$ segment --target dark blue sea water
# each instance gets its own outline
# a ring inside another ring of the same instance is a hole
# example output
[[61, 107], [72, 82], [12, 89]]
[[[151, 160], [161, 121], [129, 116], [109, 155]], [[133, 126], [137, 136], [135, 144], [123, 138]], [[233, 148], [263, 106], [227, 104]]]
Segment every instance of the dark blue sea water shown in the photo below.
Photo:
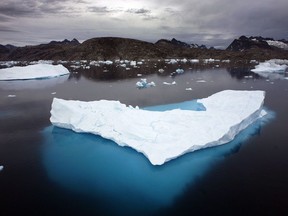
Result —
[[[173, 78], [168, 75], [154, 73], [141, 76], [156, 83], [156, 87], [138, 90], [134, 84], [141, 78], [135, 76], [129, 77], [98, 79], [84, 72], [73, 73], [69, 78], [59, 80], [37, 83], [0, 83], [0, 165], [4, 165], [4, 169], [0, 172], [0, 215], [284, 215], [288, 213], [286, 206], [288, 191], [288, 158], [288, 136], [287, 131], [288, 113], [288, 80], [267, 80], [258, 76], [250, 77], [250, 72], [242, 68], [243, 77], [239, 75], [241, 70], [228, 68], [193, 69], [180, 65], [185, 69], [185, 73]], [[266, 90], [265, 109], [269, 112], [266, 117], [258, 121], [242, 132], [229, 144], [190, 153], [160, 166], [154, 166], [140, 153], [126, 147], [120, 147], [111, 141], [89, 134], [81, 134], [52, 126], [49, 121], [51, 104], [53, 97], [84, 100], [110, 99], [152, 110], [164, 110], [176, 108], [202, 110], [201, 105], [195, 103], [195, 99], [205, 97], [224, 89], [251, 90]], [[167, 86], [162, 83], [176, 81], [176, 85]], [[192, 87], [192, 91], [186, 89]], [[136, 68], [135, 74], [139, 73]]]

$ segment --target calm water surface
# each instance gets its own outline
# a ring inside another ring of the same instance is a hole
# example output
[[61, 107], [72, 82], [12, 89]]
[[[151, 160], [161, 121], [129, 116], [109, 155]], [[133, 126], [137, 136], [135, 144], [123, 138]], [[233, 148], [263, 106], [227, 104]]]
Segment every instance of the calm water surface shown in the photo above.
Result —
[[[4, 169], [0, 173], [0, 215], [287, 215], [288, 175], [288, 136], [287, 131], [288, 113], [288, 80], [283, 79], [263, 78], [251, 73], [244, 68], [237, 68], [227, 65], [225, 67], [212, 65], [206, 68], [187, 64], [166, 66], [160, 63], [150, 63], [148, 68], [144, 63], [140, 68], [128, 70], [116, 68], [112, 66], [96, 67], [89, 70], [71, 69], [71, 75], [53, 79], [10, 82], [0, 82], [0, 165], [4, 165]], [[73, 133], [72, 131], [53, 127], [49, 122], [51, 101], [55, 97], [88, 101], [101, 99], [118, 100], [125, 104], [159, 110], [169, 109], [174, 107], [166, 104], [177, 103], [180, 107], [186, 106], [180, 102], [202, 98], [225, 89], [246, 90], [266, 90], [265, 106], [269, 113], [266, 119], [257, 122], [237, 136], [235, 140], [229, 144], [188, 154], [161, 166], [152, 166], [144, 156], [129, 148], [118, 147], [115, 143], [97, 136]], [[138, 90], [134, 84], [142, 78], [156, 82], [156, 87]], [[168, 76], [178, 67], [185, 68], [185, 73], [174, 77]], [[164, 74], [156, 73], [160, 67], [165, 69]], [[176, 80], [177, 85], [164, 85], [163, 82], [171, 83]]]

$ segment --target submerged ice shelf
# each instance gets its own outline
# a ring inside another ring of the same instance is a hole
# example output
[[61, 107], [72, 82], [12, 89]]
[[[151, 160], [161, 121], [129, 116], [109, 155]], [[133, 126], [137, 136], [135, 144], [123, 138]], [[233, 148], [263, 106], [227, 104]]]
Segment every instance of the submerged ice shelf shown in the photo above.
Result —
[[153, 165], [160, 165], [170, 160], [189, 152], [226, 143], [234, 139], [237, 134], [267, 113], [262, 108], [264, 101], [265, 91], [240, 91], [226, 90], [217, 93], [211, 96], [197, 101], [206, 108], [202, 111], [196, 111], [176, 109], [162, 112], [143, 110], [122, 104], [118, 101], [106, 101], [106, 100], [87, 102], [66, 100], [54, 98], [52, 105], [50, 121], [53, 125], [64, 128], [71, 129], [76, 132], [90, 133], [95, 134], [114, 141], [121, 146], [128, 146], [145, 155]]
[[69, 70], [62, 65], [56, 65], [44, 64], [40, 63], [40, 64], [24, 66], [22, 67], [17, 66], [10, 68], [0, 69], [0, 80], [4, 81], [19, 80], [40, 79], [45, 79], [54, 77], [58, 77], [64, 75], [69, 74]]

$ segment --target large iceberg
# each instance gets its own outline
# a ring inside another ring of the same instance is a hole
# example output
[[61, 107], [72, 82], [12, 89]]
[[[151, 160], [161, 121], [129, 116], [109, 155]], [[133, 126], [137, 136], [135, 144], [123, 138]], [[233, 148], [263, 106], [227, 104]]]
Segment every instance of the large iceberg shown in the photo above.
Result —
[[0, 69], [0, 80], [5, 81], [18, 80], [39, 79], [43, 79], [62, 76], [62, 75], [69, 74], [69, 70], [62, 65], [38, 64], [35, 64], [37, 65], [30, 65], [21, 67], [17, 66], [10, 68]]
[[144, 110], [122, 104], [118, 101], [109, 101], [105, 100], [86, 102], [80, 101], [66, 100], [55, 98], [52, 103], [50, 122], [55, 126], [70, 129], [76, 132], [91, 133], [112, 140], [121, 146], [128, 146], [145, 155], [153, 165], [160, 165], [170, 160], [189, 152], [226, 143], [234, 139], [237, 134], [249, 125], [266, 114], [262, 107], [264, 102], [265, 91], [242, 91], [226, 90], [217, 93], [211, 96], [197, 101], [205, 107], [204, 111], [196, 111], [175, 109], [161, 112]]

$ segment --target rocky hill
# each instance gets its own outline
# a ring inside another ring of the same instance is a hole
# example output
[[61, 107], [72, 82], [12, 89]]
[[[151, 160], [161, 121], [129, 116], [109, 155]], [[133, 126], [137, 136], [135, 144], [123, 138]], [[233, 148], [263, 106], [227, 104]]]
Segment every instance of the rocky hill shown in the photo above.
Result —
[[0, 45], [0, 60], [5, 61], [23, 61], [46, 60], [102, 60], [127, 59], [132, 60], [145, 59], [174, 58], [193, 58], [204, 59], [208, 58], [237, 60], [249, 60], [253, 59], [260, 60], [264, 60], [274, 58], [284, 58], [288, 59], [288, 47], [286, 50], [287, 40], [276, 41], [271, 38], [253, 37], [249, 37], [242, 36], [231, 43], [226, 50], [208, 49], [205, 45], [190, 44], [174, 39], [170, 40], [162, 39], [156, 42], [155, 44], [139, 40], [115, 37], [109, 37], [93, 38], [80, 43], [75, 39], [70, 41], [66, 39], [62, 41], [52, 41], [47, 44], [42, 44], [34, 46], [17, 47], [10, 45]]
[[145, 58], [164, 58], [166, 54], [163, 52], [156, 46], [153, 43], [132, 39], [113, 37], [104, 37], [100, 38], [95, 38], [84, 41], [81, 45], [75, 47], [67, 52], [67, 58], [76, 59], [100, 60], [117, 59], [129, 59], [131, 60]]
[[281, 49], [288, 50], [288, 41], [284, 40], [275, 40], [272, 38], [264, 38], [259, 36], [257, 37], [250, 37], [242, 36], [238, 38], [240, 39], [235, 39], [227, 48], [226, 50], [235, 51], [242, 51], [252, 49], [258, 49], [273, 50]]

